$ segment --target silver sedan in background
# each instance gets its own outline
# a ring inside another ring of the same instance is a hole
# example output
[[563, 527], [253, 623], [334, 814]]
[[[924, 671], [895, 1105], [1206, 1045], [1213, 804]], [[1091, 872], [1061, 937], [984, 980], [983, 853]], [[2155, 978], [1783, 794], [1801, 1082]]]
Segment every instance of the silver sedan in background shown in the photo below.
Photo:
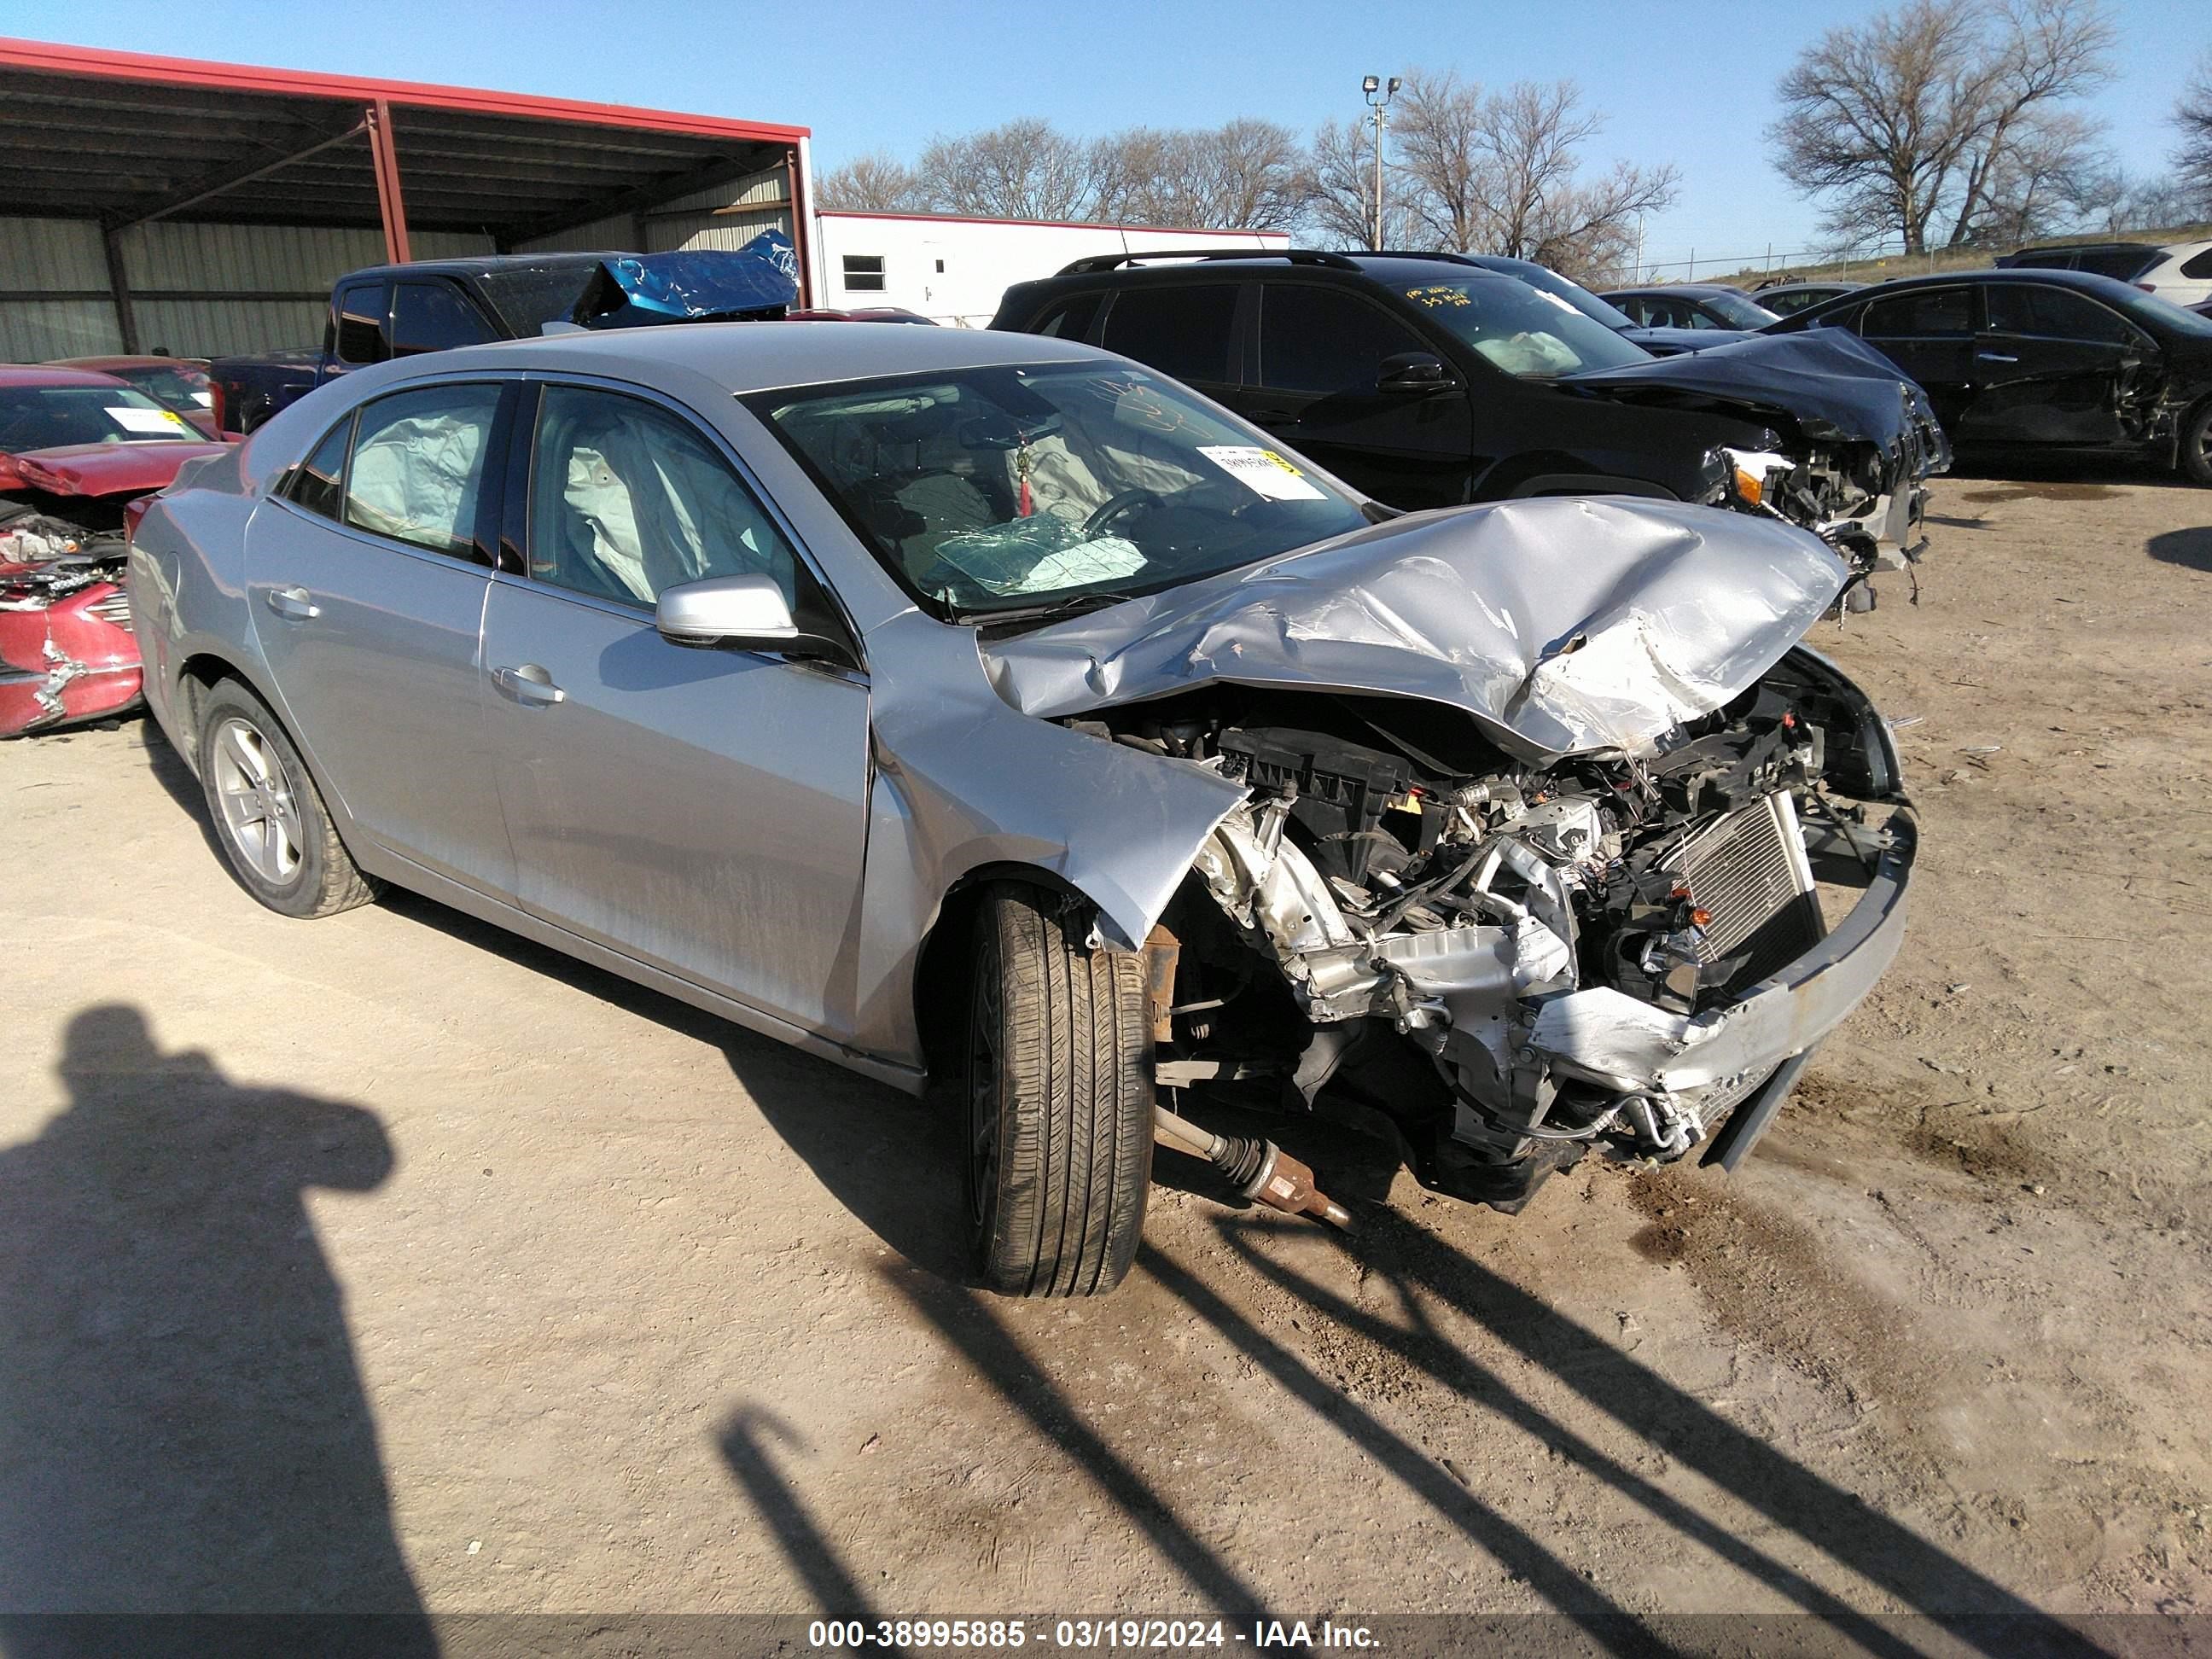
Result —
[[1091, 1294], [1119, 1282], [1137, 1248], [1155, 1142], [1207, 1160], [1249, 1200], [1340, 1218], [1309, 1171], [1273, 1145], [1200, 1127], [1209, 1097], [1306, 1113], [1324, 1096], [1372, 1115], [1427, 1185], [1509, 1211], [1586, 1151], [1736, 1162], [1769, 1125], [1811, 1050], [1864, 995], [1899, 946], [1915, 833], [1886, 727], [1857, 690], [1800, 642], [1850, 574], [1819, 538], [1779, 521], [1629, 498], [1538, 500], [1404, 515], [1370, 501], [1179, 384], [1104, 352], [1048, 338], [871, 325], [705, 325], [512, 342], [383, 364], [318, 391], [159, 497], [137, 530], [128, 574], [152, 712], [201, 780], [220, 842], [246, 892], [288, 916], [330, 916], [397, 884], [911, 1091], [937, 1079], [965, 1099], [969, 1218], [981, 1281], [1014, 1294]]

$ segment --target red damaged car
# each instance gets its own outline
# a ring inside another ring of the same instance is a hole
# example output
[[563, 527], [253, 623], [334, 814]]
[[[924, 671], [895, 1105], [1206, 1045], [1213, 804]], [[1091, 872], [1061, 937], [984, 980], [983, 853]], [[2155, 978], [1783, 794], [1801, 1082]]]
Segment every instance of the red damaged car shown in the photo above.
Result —
[[0, 736], [14, 736], [118, 713], [139, 701], [140, 663], [120, 579], [126, 549], [125, 508], [169, 484], [186, 461], [224, 452], [175, 413], [112, 375], [60, 368], [0, 366]]

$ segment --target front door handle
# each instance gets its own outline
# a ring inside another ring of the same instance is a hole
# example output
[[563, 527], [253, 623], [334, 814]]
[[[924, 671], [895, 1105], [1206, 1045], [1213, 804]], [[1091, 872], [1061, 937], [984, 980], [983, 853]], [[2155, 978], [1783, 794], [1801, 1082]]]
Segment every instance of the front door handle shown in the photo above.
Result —
[[313, 604], [308, 591], [301, 586], [271, 589], [265, 596], [267, 605], [279, 616], [290, 620], [309, 620], [321, 615], [320, 607]]
[[1996, 363], [2011, 364], [2016, 363], [2019, 360], [2016, 356], [1983, 350], [1976, 353], [1978, 361]]
[[517, 667], [501, 667], [494, 672], [492, 678], [496, 689], [518, 702], [538, 706], [556, 704], [564, 700], [565, 692], [551, 682], [549, 672], [537, 664], [526, 664]]

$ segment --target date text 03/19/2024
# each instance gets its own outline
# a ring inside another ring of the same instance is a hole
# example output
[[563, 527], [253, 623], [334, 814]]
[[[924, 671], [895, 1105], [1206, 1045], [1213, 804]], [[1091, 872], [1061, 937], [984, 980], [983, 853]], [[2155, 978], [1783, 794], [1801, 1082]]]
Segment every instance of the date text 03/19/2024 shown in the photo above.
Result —
[[1365, 1626], [1259, 1619], [1237, 1626], [1221, 1620], [1085, 1618], [1053, 1620], [936, 1619], [816, 1620], [808, 1626], [808, 1645], [817, 1650], [878, 1648], [910, 1650], [939, 1649], [974, 1652], [1013, 1651], [1032, 1645], [1060, 1650], [1188, 1650], [1247, 1646], [1256, 1650], [1372, 1649], [1376, 1642]]

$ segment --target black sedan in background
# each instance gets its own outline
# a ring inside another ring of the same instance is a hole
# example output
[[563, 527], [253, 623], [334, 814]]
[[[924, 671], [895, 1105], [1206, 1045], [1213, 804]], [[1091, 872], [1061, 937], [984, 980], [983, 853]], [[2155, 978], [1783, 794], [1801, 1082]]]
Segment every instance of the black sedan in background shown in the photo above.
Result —
[[1754, 331], [1778, 321], [1778, 314], [1734, 287], [1720, 284], [1685, 283], [1604, 292], [1600, 297], [1628, 315], [1640, 327]]
[[1761, 286], [1751, 296], [1754, 303], [1782, 317], [1790, 316], [1863, 288], [1865, 284], [1845, 281], [1806, 281], [1772, 283]]
[[1856, 333], [1925, 389], [1954, 444], [2122, 451], [2146, 455], [2202, 484], [2212, 485], [2212, 321], [2108, 277], [2081, 271], [2016, 268], [1929, 276], [1878, 284], [1784, 320], [1769, 333], [1836, 327]]

